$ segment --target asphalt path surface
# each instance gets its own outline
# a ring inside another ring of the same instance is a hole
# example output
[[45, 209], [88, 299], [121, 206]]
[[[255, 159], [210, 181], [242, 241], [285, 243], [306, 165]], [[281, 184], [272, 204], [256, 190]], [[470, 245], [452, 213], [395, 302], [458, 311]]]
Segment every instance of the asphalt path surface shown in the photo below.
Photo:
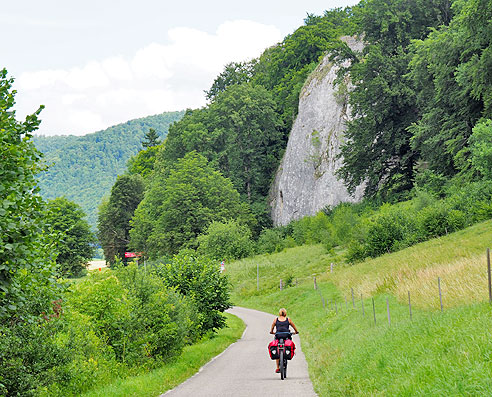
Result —
[[[227, 311], [241, 318], [245, 323], [247, 327], [241, 339], [228, 347], [225, 351], [201, 368], [199, 372], [177, 387], [162, 395], [167, 397], [194, 396], [252, 396], [256, 397], [267, 396], [317, 396], [308, 375], [307, 366], [298, 335], [292, 336], [296, 346], [295, 357], [289, 361], [287, 369], [287, 378], [282, 381], [279, 374], [275, 373], [276, 366], [275, 361], [270, 359], [267, 348], [268, 344], [274, 337], [269, 334], [270, 326], [275, 316], [263, 312], [239, 307], [235, 307]], [[297, 328], [301, 334], [302, 329]]]

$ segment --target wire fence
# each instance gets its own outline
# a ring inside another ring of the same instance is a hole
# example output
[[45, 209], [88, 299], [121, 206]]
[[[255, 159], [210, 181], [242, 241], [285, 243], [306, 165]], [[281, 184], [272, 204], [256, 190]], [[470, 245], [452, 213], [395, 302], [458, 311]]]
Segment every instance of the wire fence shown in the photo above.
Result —
[[[361, 316], [365, 318], [370, 316], [375, 325], [377, 324], [376, 307], [376, 303], [374, 297], [367, 296], [365, 300], [362, 293], [356, 293], [353, 288], [341, 297], [337, 298], [332, 297], [326, 298], [318, 285], [316, 274], [311, 277], [293, 278], [289, 278], [289, 280], [279, 279], [279, 289], [282, 290], [288, 287], [302, 285], [300, 284], [312, 283], [313, 287], [319, 294], [320, 302], [324, 309], [337, 315], [342, 312], [352, 309], [356, 309], [360, 310]], [[443, 291], [441, 277], [435, 278], [435, 296], [439, 303], [438, 309], [442, 312], [446, 309], [443, 303], [443, 298], [445, 291]], [[487, 276], [488, 298], [489, 303], [492, 304], [492, 278], [491, 269], [490, 250], [488, 247], [486, 251], [487, 267]], [[414, 318], [411, 290], [407, 291], [408, 317], [412, 322]], [[390, 301], [386, 296], [386, 316], [389, 327], [392, 321], [392, 315]], [[257, 266], [257, 290], [260, 291], [260, 285], [259, 266]], [[365, 303], [369, 297], [372, 307], [366, 308]], [[330, 263], [330, 272], [334, 271], [334, 264]], [[368, 313], [368, 308], [373, 313]]]

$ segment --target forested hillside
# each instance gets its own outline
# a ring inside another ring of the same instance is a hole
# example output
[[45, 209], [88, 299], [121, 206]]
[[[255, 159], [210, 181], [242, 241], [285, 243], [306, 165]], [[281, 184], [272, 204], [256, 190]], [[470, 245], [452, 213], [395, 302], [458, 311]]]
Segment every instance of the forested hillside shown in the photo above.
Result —
[[[232, 63], [217, 77], [207, 95], [210, 102], [206, 107], [187, 112], [181, 121], [172, 126], [166, 141], [156, 156], [156, 168], [131, 224], [131, 247], [153, 256], [173, 254], [183, 249], [199, 249], [211, 232], [207, 228], [215, 223], [230, 224], [217, 205], [213, 206], [200, 195], [204, 181], [192, 177], [194, 164], [219, 171], [232, 182], [246, 207], [233, 218], [249, 228], [253, 239], [257, 239], [271, 227], [268, 200], [268, 193], [286, 146], [291, 126], [298, 110], [299, 94], [304, 83], [324, 55], [332, 54], [333, 63], [351, 59], [350, 66], [341, 69], [337, 83], [340, 92], [348, 92], [350, 116], [346, 138], [341, 147], [343, 164], [338, 174], [350, 190], [365, 182], [365, 198], [376, 208], [380, 203], [407, 200], [423, 190], [436, 198], [448, 196], [492, 175], [489, 145], [492, 141], [490, 94], [492, 84], [490, 51], [492, 2], [488, 0], [425, 0], [364, 0], [354, 7], [327, 11], [323, 16], [309, 15], [302, 26], [278, 44], [268, 49], [258, 58], [246, 63]], [[339, 38], [343, 35], [355, 35], [365, 41], [363, 51], [352, 50]], [[186, 170], [187, 178], [171, 188], [167, 181], [174, 183], [178, 165]], [[187, 200], [181, 212], [172, 206], [178, 191], [182, 192], [181, 203]], [[170, 230], [178, 230], [188, 237], [178, 244]], [[188, 161], [192, 152], [202, 155], [208, 163]], [[348, 89], [349, 78], [354, 88]], [[189, 221], [198, 217], [201, 222]]]
[[63, 196], [79, 204], [87, 215], [89, 223], [95, 228], [98, 207], [103, 196], [108, 194], [118, 175], [125, 172], [129, 158], [141, 150], [144, 135], [151, 128], [155, 129], [161, 138], [166, 136], [170, 125], [181, 118], [184, 112], [169, 112], [130, 121], [111, 127], [105, 130], [82, 136], [34, 136], [33, 140], [36, 146], [44, 155], [44, 161], [49, 167], [47, 171], [40, 174], [39, 184], [43, 198], [50, 199]]

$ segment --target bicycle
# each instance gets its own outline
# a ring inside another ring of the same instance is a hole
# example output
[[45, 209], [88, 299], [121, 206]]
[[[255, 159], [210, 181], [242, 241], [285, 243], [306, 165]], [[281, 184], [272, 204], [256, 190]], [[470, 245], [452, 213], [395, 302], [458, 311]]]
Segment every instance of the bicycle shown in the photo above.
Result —
[[[287, 366], [288, 360], [292, 359], [294, 354], [295, 346], [291, 340], [292, 334], [291, 332], [277, 332], [274, 337], [278, 340], [277, 349], [279, 360], [279, 364], [281, 380], [284, 380], [287, 376]], [[292, 343], [286, 343], [287, 339]]]

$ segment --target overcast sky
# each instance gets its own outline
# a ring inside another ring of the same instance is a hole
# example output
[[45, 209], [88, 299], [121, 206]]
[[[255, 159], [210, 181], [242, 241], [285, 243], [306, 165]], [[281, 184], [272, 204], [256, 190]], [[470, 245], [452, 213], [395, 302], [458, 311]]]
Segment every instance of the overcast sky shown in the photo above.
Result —
[[358, 0], [248, 1], [214, 0], [202, 1], [180, 0], [171, 2], [166, 0], [18, 0], [2, 2], [0, 13], [0, 68], [6, 67], [10, 76], [15, 78], [17, 119], [22, 119], [43, 104], [47, 107], [41, 114], [42, 123], [39, 132], [46, 135], [61, 134], [86, 134], [132, 119], [159, 113], [203, 106], [205, 102], [203, 91], [209, 89], [214, 79], [228, 62], [248, 60], [261, 54], [264, 49], [278, 42], [301, 25], [307, 13], [322, 15], [323, 10], [357, 4]]

